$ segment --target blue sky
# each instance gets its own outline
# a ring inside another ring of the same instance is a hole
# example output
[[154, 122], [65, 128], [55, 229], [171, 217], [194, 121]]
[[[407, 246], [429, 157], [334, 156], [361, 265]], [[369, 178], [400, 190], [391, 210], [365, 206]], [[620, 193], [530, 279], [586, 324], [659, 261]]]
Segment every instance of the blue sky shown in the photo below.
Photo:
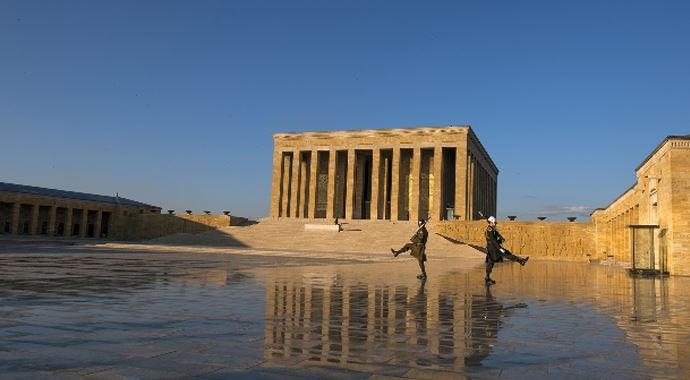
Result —
[[268, 214], [273, 132], [384, 128], [458, 124], [470, 124], [499, 167], [498, 217], [514, 214], [525, 220], [544, 214], [558, 221], [569, 215], [586, 216], [591, 208], [605, 206], [635, 182], [634, 169], [667, 135], [690, 134], [690, 2], [680, 1], [219, 1], [1, 1], [0, 8], [0, 181], [122, 196], [178, 210], [231, 210], [234, 214], [257, 217]]

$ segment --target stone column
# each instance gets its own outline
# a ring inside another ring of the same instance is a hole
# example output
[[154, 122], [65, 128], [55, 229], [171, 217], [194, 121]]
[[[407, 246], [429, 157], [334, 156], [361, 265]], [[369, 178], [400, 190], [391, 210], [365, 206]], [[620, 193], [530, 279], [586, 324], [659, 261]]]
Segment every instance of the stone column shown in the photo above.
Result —
[[315, 216], [317, 197], [316, 190], [317, 192], [318, 162], [318, 150], [312, 150], [311, 154], [310, 165], [309, 188], [308, 215], [307, 213], [306, 218], [314, 218]]
[[380, 149], [376, 148], [372, 149], [371, 184], [371, 190], [370, 213], [370, 219], [374, 220], [378, 220], [379, 187], [380, 167]]
[[492, 200], [493, 198], [491, 194], [492, 191], [491, 186], [491, 175], [490, 177], [488, 170], [486, 173], [486, 211], [484, 211], [484, 215], [488, 216], [491, 215], [496, 216], [494, 213], [494, 209], [492, 205], [493, 201]]
[[57, 206], [53, 205], [50, 210], [48, 226], [47, 231], [48, 236], [54, 236], [56, 232], [55, 226], [56, 227]]
[[455, 178], [455, 193], [453, 205], [454, 209], [454, 214], [459, 216], [459, 220], [468, 220], [467, 213], [467, 166], [467, 148], [466, 143], [456, 146]]
[[443, 158], [442, 153], [442, 149], [439, 145], [434, 148], [433, 165], [433, 203], [431, 206], [430, 215], [430, 219], [435, 220], [440, 220], [442, 215], [445, 213], [445, 206], [442, 202], [442, 164]]
[[395, 145], [392, 154], [391, 179], [392, 177], [390, 193], [391, 191], [391, 220], [399, 220], [398, 210], [399, 186], [400, 164], [400, 149], [398, 145]]
[[466, 183], [466, 210], [465, 212], [466, 216], [466, 220], [471, 220], [472, 218], [471, 201], [472, 203], [472, 178], [473, 180], [472, 173], [472, 162], [471, 164], [472, 159], [470, 154], [467, 154], [466, 165], [467, 180]]
[[478, 176], [479, 174], [478, 185], [479, 183], [478, 192], [478, 211], [481, 211], [484, 215], [488, 217], [490, 215], [486, 215], [486, 208], [485, 202], [486, 198], [485, 185], [485, 173], [481, 164], [477, 159]]
[[482, 211], [487, 217], [493, 214], [492, 210], [490, 206], [490, 197], [489, 178], [488, 173], [484, 167], [482, 171], [483, 175], [483, 189], [484, 194], [482, 195], [483, 201], [483, 207]]
[[79, 236], [80, 238], [84, 238], [86, 236], [88, 219], [88, 208], [83, 208], [82, 211], [80, 226]]
[[481, 213], [486, 214], [484, 201], [485, 201], [484, 173], [481, 163], [477, 160], [476, 164], [477, 176], [477, 206], [477, 210], [483, 212]]
[[64, 231], [64, 236], [72, 236], [73, 225], [73, 208], [69, 207], [66, 210], [65, 222]]
[[29, 234], [34, 235], [36, 235], [38, 231], [38, 226], [39, 210], [40, 206], [37, 204], [33, 204], [32, 206], [31, 213], [29, 230]]
[[494, 179], [491, 185], [493, 186], [493, 196], [492, 194], [493, 204], [494, 214], [495, 216], [498, 212], [498, 178], [494, 178]]
[[346, 176], [347, 180], [347, 184], [345, 204], [345, 218], [350, 220], [354, 219], [353, 209], [353, 201], [355, 197], [355, 193], [356, 191], [355, 187], [354, 174], [356, 170], [355, 165], [355, 149], [348, 149], [347, 156], [347, 172]]
[[281, 196], [281, 208], [280, 217], [288, 217], [290, 187], [291, 163], [290, 156], [282, 153], [282, 163]]
[[413, 148], [412, 164], [410, 176], [411, 178], [409, 204], [409, 221], [417, 221], [419, 217], [420, 202], [419, 202], [421, 163], [421, 150], [418, 146]]
[[299, 163], [300, 171], [299, 194], [299, 209], [297, 213], [298, 217], [306, 218], [309, 212], [304, 208], [308, 207], [308, 201], [307, 196], [309, 187], [308, 176], [308, 170], [307, 165], [308, 161], [305, 159], [303, 162], [300, 158]]
[[496, 207], [495, 182], [495, 181], [490, 175], [489, 178], [490, 184], [489, 182], [490, 190], [490, 202], [491, 212], [494, 216], [497, 214]]
[[97, 212], [96, 218], [95, 222], [94, 235], [95, 238], [99, 238], [101, 237], [101, 233], [102, 221], [103, 212], [100, 208]]
[[327, 193], [327, 201], [326, 218], [332, 220], [334, 217], [334, 213], [335, 185], [336, 187], [335, 174], [336, 157], [337, 151], [332, 147], [329, 152], [328, 176]]
[[13, 234], [18, 234], [19, 228], [19, 223], [20, 213], [21, 203], [18, 202], [13, 204], [12, 209], [11, 220], [10, 233]]
[[278, 218], [279, 216], [280, 203], [281, 175], [281, 153], [278, 149], [274, 147], [273, 155], [273, 159], [271, 193], [271, 218]]
[[292, 172], [290, 184], [291, 189], [290, 204], [290, 216], [294, 218], [299, 218], [299, 213], [299, 186], [300, 180], [299, 176], [300, 172], [299, 170], [300, 166], [300, 154], [299, 150], [294, 150], [292, 158]]
[[628, 226], [631, 224], [632, 218], [632, 209], [625, 210], [624, 229], [625, 256], [627, 262], [632, 263], [632, 252], [631, 248], [632, 244], [632, 239], [631, 230]]
[[474, 202], [476, 206], [476, 210], [484, 212], [483, 209], [483, 175], [482, 168], [478, 161], [475, 162], [476, 189], [477, 189]]
[[381, 202], [383, 209], [381, 213], [383, 219], [391, 219], [390, 211], [386, 214], [387, 208], [387, 201], [390, 190], [387, 179], [389, 174], [389, 166], [390, 158], [386, 157], [383, 163], [383, 173], [382, 178], [383, 184], [382, 188], [384, 192], [381, 194], [382, 198]]
[[353, 194], [354, 198], [353, 203], [353, 218], [361, 219], [365, 218], [364, 196], [366, 191], [366, 182], [369, 181], [369, 185], [371, 185], [370, 178], [365, 180], [366, 168], [366, 160], [364, 159], [357, 160], [357, 156], [355, 152], [355, 161], [356, 167], [354, 175], [354, 189]]

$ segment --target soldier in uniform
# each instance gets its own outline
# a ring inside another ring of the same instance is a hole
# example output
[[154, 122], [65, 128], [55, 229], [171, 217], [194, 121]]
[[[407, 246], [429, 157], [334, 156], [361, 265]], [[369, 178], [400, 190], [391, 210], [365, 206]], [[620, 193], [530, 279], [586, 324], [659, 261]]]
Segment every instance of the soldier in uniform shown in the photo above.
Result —
[[492, 215], [487, 219], [488, 225], [485, 231], [485, 236], [487, 245], [486, 248], [487, 252], [486, 261], [486, 276], [485, 281], [488, 285], [496, 283], [490, 276], [495, 262], [502, 262], [504, 258], [517, 262], [523, 267], [529, 258], [529, 257], [522, 258], [514, 255], [508, 250], [502, 247], [501, 245], [505, 240], [498, 231], [496, 227], [496, 220]]
[[428, 232], [425, 226], [427, 221], [420, 219], [418, 223], [419, 227], [415, 233], [410, 239], [411, 242], [404, 245], [401, 249], [397, 250], [391, 248], [394, 257], [396, 257], [403, 252], [410, 251], [410, 255], [417, 259], [422, 273], [416, 277], [420, 279], [425, 279], [427, 276], [425, 270], [425, 266], [424, 262], [426, 261], [425, 249], [428, 238]]

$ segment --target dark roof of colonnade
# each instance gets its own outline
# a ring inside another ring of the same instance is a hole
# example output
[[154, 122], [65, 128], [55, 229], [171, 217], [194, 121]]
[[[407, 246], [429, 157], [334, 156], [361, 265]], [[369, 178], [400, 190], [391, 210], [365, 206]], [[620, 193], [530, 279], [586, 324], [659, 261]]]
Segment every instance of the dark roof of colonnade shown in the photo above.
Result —
[[86, 193], [71, 191], [46, 188], [25, 185], [0, 182], [0, 191], [11, 192], [35, 195], [79, 200], [115, 204], [139, 207], [156, 208], [158, 207], [140, 202], [117, 196], [109, 196]]

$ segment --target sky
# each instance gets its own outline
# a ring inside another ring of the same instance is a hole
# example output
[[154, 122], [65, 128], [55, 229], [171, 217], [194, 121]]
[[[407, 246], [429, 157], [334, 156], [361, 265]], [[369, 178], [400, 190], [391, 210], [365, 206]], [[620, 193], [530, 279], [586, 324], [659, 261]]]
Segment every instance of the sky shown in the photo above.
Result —
[[125, 197], [171, 209], [221, 212], [256, 218], [269, 214], [273, 133], [453, 125], [470, 125], [498, 167], [498, 218], [514, 215], [527, 220], [543, 215], [554, 221], [573, 215], [585, 221], [593, 207], [604, 207], [635, 183], [634, 169], [666, 136], [690, 134], [690, 1], [265, 1], [154, 1], [0, 0], [0, 181]]

